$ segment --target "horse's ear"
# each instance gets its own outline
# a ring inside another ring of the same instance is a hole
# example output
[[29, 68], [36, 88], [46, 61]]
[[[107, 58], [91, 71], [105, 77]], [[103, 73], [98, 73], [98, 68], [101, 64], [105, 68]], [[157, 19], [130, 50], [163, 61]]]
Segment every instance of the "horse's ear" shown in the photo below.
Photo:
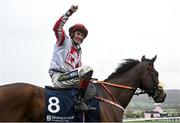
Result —
[[156, 57], [154, 57], [150, 60], [152, 64], [154, 63], [157, 57], [157, 55], [154, 56]]
[[145, 61], [146, 59], [144, 54], [141, 59], [141, 62]]

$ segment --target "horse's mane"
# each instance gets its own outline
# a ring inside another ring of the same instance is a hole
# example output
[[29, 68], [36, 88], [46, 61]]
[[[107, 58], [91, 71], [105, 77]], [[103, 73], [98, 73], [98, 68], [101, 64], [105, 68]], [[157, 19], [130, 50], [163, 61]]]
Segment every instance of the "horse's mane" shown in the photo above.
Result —
[[116, 68], [115, 72], [114, 72], [109, 76], [108, 77], [105, 81], [113, 78], [118, 75], [122, 74], [126, 72], [130, 69], [134, 67], [139, 63], [141, 62], [139, 60], [131, 59], [125, 59], [125, 62], [119, 64], [118, 68]]

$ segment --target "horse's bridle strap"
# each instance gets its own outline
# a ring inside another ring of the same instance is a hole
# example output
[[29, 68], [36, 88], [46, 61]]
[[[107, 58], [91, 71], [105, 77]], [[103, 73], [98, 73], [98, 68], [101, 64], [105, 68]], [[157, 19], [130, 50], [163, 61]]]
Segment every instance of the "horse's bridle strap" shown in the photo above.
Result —
[[137, 90], [131, 87], [117, 84], [109, 83], [103, 81], [93, 80], [93, 83], [101, 83], [107, 85], [114, 86], [115, 87], [128, 89], [133, 90]]
[[93, 80], [92, 83], [98, 84], [102, 85], [111, 97], [112, 97], [113, 101], [107, 99], [97, 96], [95, 96], [96, 98], [102, 101], [110, 104], [115, 106], [119, 108], [124, 112], [125, 109], [120, 105], [114, 102], [115, 101], [114, 97], [111, 93], [108, 88], [105, 88], [107, 87], [103, 85], [109, 85], [115, 87], [127, 89], [133, 90], [137, 90], [135, 88], [127, 86], [117, 84], [109, 83], [103, 81]]
[[94, 97], [102, 101], [110, 104], [115, 106], [119, 108], [124, 112], [125, 109], [120, 105], [110, 100], [97, 96]]

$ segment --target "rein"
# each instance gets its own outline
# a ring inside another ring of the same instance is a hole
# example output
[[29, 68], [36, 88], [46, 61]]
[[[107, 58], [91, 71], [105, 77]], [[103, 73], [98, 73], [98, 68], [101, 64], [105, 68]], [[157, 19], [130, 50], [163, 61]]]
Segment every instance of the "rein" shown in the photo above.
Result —
[[92, 83], [99, 84], [105, 89], [107, 93], [111, 96], [112, 100], [113, 101], [104, 98], [102, 97], [96, 96], [94, 97], [102, 101], [110, 104], [115, 106], [119, 108], [124, 112], [125, 108], [124, 110], [124, 107], [116, 103], [115, 104], [115, 99], [113, 95], [112, 95], [110, 91], [106, 86], [107, 85], [114, 87], [128, 89], [133, 90], [137, 90], [135, 88], [127, 86], [117, 84], [109, 83], [103, 81], [93, 80]]
[[103, 84], [108, 85], [115, 87], [127, 89], [133, 90], [137, 90], [135, 88], [131, 87], [118, 84], [108, 83], [103, 81], [93, 80], [94, 82], [93, 83]]

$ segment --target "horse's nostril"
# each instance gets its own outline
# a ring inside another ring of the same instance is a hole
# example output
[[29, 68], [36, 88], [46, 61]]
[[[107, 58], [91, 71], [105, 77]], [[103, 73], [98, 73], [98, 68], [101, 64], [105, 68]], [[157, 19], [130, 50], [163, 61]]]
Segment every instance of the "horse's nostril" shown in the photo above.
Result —
[[166, 97], [166, 93], [163, 91], [160, 92], [162, 93], [159, 93], [158, 97], [154, 98], [154, 100], [156, 103], [160, 103], [164, 102]]

